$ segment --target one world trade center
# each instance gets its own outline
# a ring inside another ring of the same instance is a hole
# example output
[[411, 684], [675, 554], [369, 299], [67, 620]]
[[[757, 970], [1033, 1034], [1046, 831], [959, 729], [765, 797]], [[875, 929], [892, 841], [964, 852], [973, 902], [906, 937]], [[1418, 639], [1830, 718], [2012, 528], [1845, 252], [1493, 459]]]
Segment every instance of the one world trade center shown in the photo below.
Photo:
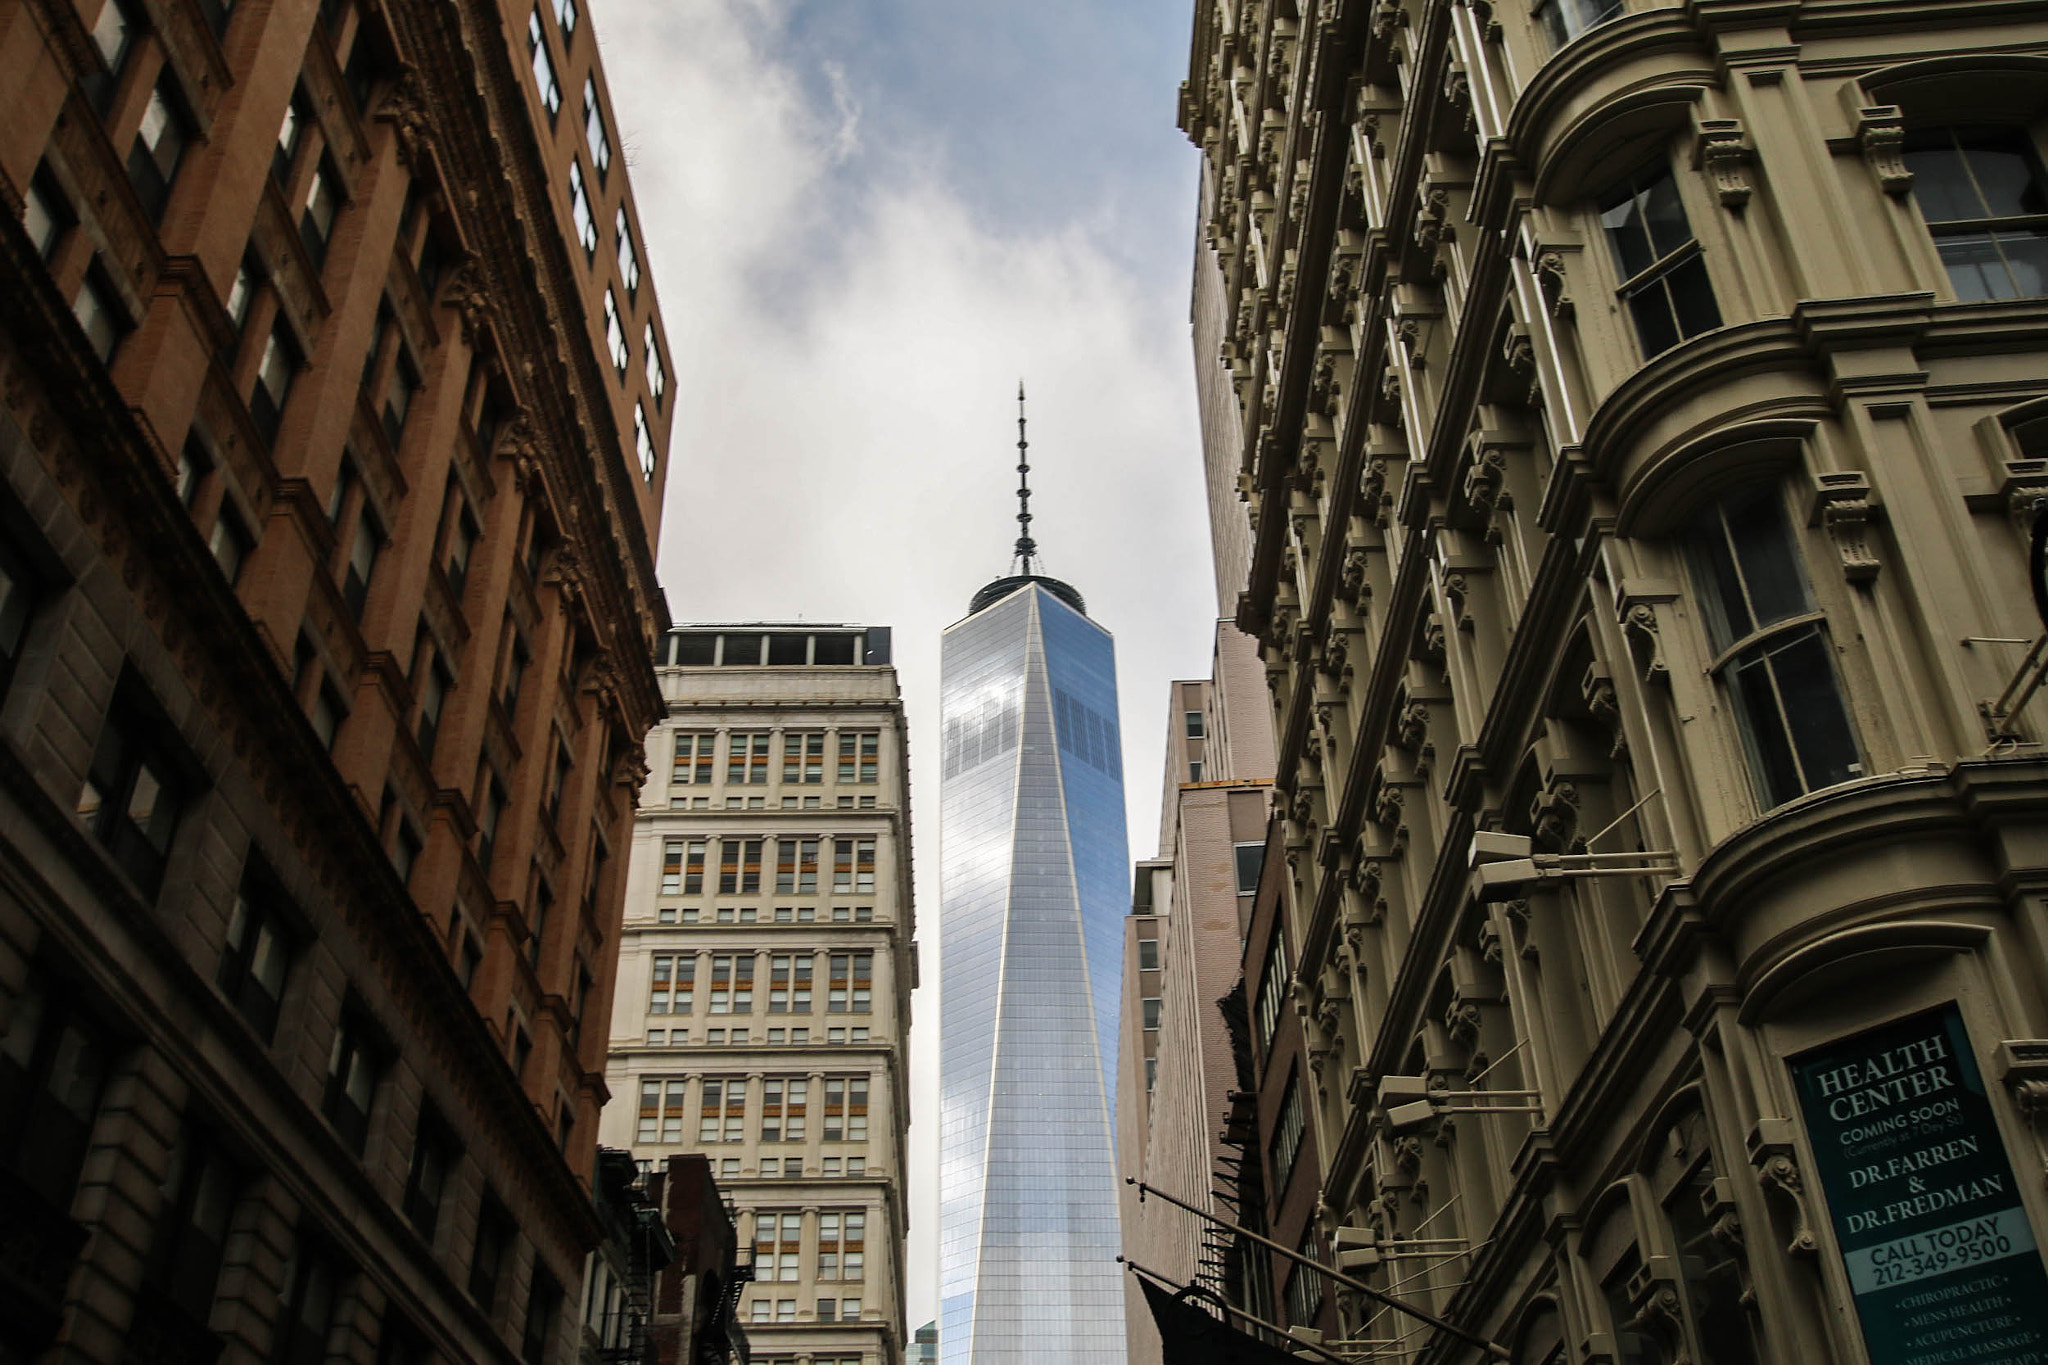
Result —
[[942, 754], [940, 1358], [947, 1365], [1023, 1365], [1047, 1361], [1123, 1365], [1125, 1336], [1109, 1078], [1116, 1059], [1122, 919], [1130, 898], [1112, 637], [1086, 615], [1082, 596], [1067, 584], [1034, 572], [1020, 387], [1018, 572], [984, 586], [942, 640]]

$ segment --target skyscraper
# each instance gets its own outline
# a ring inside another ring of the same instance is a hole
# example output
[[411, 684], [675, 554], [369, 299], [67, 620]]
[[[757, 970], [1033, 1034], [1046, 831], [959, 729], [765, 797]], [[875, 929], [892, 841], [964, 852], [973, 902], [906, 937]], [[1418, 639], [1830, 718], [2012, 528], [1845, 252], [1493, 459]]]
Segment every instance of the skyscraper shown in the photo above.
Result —
[[607, 1083], [615, 1098], [602, 1121], [605, 1141], [652, 1162], [701, 1148], [720, 1187], [734, 1202], [741, 1245], [751, 1245], [754, 1282], [736, 1302], [755, 1361], [833, 1365], [895, 1365], [907, 1344], [903, 1282], [909, 999], [916, 971], [903, 710], [884, 626], [755, 623], [677, 627], [665, 637], [656, 668], [668, 713], [646, 740], [651, 777], [641, 795], [631, 856]]
[[1020, 533], [1015, 573], [983, 587], [942, 641], [942, 898], [941, 1359], [951, 1365], [1047, 1360], [1119, 1365], [1125, 1358], [1108, 1065], [1116, 1055], [1121, 934], [1129, 887], [1112, 641], [1072, 587], [1035, 572], [1020, 410]]

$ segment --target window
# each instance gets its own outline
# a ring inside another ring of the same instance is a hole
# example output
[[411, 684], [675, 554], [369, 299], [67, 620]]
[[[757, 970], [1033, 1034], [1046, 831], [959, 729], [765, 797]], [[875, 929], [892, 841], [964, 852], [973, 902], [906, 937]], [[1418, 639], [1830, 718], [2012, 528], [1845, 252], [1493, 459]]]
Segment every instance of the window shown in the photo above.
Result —
[[561, 103], [561, 94], [546, 43], [540, 11], [537, 6], [530, 14], [528, 34], [533, 79], [540, 98], [551, 119], [558, 113]]
[[1285, 1190], [1301, 1146], [1305, 1127], [1297, 1072], [1290, 1075], [1276, 1118], [1274, 1132], [1268, 1147], [1271, 1186], [1276, 1196]]
[[1157, 1074], [1157, 1057], [1148, 1057], [1144, 1059], [1145, 1085], [1147, 1093], [1151, 1093], [1155, 1087]]
[[415, 1228], [429, 1243], [433, 1241], [449, 1175], [460, 1158], [461, 1149], [449, 1127], [432, 1106], [428, 1104], [422, 1108], [415, 1135], [415, 1143], [403, 1201], [404, 1212]]
[[682, 1140], [686, 1082], [679, 1079], [666, 1080], [642, 1080], [640, 1088], [640, 1108], [635, 1140], [642, 1143], [679, 1144]]
[[1157, 939], [1146, 938], [1137, 940], [1138, 956], [1138, 963], [1140, 970], [1150, 971], [1159, 970], [1159, 947]]
[[361, 621], [369, 588], [381, 545], [382, 533], [374, 515], [365, 505], [360, 512], [351, 538], [342, 587], [343, 600], [351, 615]]
[[740, 1142], [744, 1140], [744, 1124], [747, 1080], [735, 1079], [706, 1079], [702, 1086], [699, 1141], [703, 1143]]
[[803, 1078], [768, 1078], [764, 1080], [760, 1141], [799, 1143], [806, 1141], [806, 1103], [808, 1096], [808, 1081]]
[[1914, 176], [1913, 191], [1958, 298], [1967, 301], [2048, 296], [2048, 185], [2035, 149], [2024, 129], [1962, 126], [1909, 131], [1903, 157]]
[[675, 736], [671, 780], [675, 785], [705, 785], [712, 781], [713, 752], [716, 736], [710, 733], [679, 733]]
[[382, 426], [388, 440], [394, 451], [400, 447], [405, 425], [415, 398], [422, 384], [417, 368], [402, 341], [400, 348], [388, 380], [382, 410]]
[[822, 1211], [819, 1216], [817, 1279], [821, 1281], [842, 1281], [857, 1282], [864, 1279], [864, 1249], [865, 1211]]
[[231, 324], [239, 335], [247, 323], [254, 300], [263, 283], [262, 267], [246, 254], [239, 263], [225, 305]]
[[1761, 801], [1770, 808], [1807, 792], [1863, 775], [1857, 741], [1846, 712], [1824, 626], [1812, 600], [1778, 486], [1771, 484], [1728, 496], [1700, 517], [1689, 547], [1717, 660], [1714, 666], [1736, 707]]
[[756, 1282], [796, 1282], [800, 1277], [800, 1248], [802, 1213], [797, 1211], [758, 1211], [755, 1216], [755, 1239], [754, 1270]]
[[775, 889], [777, 894], [814, 895], [818, 888], [818, 867], [819, 841], [815, 839], [780, 839], [778, 843], [777, 865]]
[[454, 682], [437, 656], [428, 668], [421, 689], [420, 709], [417, 737], [422, 756], [429, 762], [433, 759], [441, 717], [449, 690]]
[[838, 762], [837, 781], [842, 784], [855, 783], [871, 784], [876, 782], [879, 742], [879, 732], [843, 733], [838, 738]]
[[522, 1338], [522, 1357], [527, 1365], [543, 1365], [547, 1358], [549, 1341], [555, 1334], [555, 1328], [563, 1298], [563, 1291], [558, 1281], [541, 1263], [536, 1255], [529, 1287]]
[[469, 564], [481, 532], [466, 504], [458, 502], [458, 508], [449, 535], [445, 573], [452, 593], [459, 602], [463, 596]]
[[1188, 782], [1197, 783], [1203, 781], [1204, 766], [1201, 760], [1194, 760], [1189, 763], [1189, 771]]
[[269, 871], [253, 860], [244, 872], [231, 915], [217, 980], [220, 988], [255, 1033], [267, 1043], [273, 1037], [290, 968], [294, 937], [287, 926], [287, 901]]
[[656, 955], [652, 960], [652, 985], [648, 1012], [656, 1014], [672, 1013], [687, 1014], [693, 1010], [696, 967], [696, 953], [676, 955]]
[[144, 699], [124, 686], [109, 709], [76, 809], [91, 831], [144, 894], [153, 899], [159, 887], [172, 840], [190, 793], [167, 745], [169, 725]]
[[108, 111], [117, 85], [143, 29], [126, 0], [106, 0], [94, 25], [91, 36], [105, 67], [104, 72], [90, 75], [83, 84], [103, 116]]
[[1538, 15], [1554, 48], [1561, 48], [1592, 28], [1618, 16], [1623, 12], [1623, 0], [1546, 0]]
[[111, 1059], [104, 1038], [77, 1011], [74, 993], [32, 976], [15, 1002], [5, 1035], [0, 1037], [0, 1165], [62, 1212], [68, 1211], [88, 1149]]
[[295, 90], [284, 114], [278, 134], [271, 165], [271, 174], [281, 188], [288, 186], [300, 147], [303, 143], [307, 129], [314, 124], [314, 117], [309, 104], [302, 90]]
[[242, 1190], [242, 1173], [208, 1129], [188, 1122], [173, 1149], [163, 1185], [165, 1201], [151, 1249], [148, 1279], [193, 1322], [204, 1326], [210, 1314], [223, 1259], [229, 1224]]
[[1732, 1211], [1727, 1182], [1717, 1178], [1703, 1114], [1696, 1108], [1677, 1120], [1651, 1150], [1664, 1154], [1650, 1174], [1677, 1257], [1687, 1322], [1700, 1347], [1694, 1357], [1718, 1365], [1754, 1365], [1760, 1359], [1744, 1302], [1749, 1296], [1741, 1246], [1726, 1239], [1723, 1219]]
[[0, 696], [4, 696], [13, 671], [19, 659], [27, 633], [27, 627], [39, 594], [37, 578], [21, 554], [12, 536], [0, 535]]
[[258, 365], [248, 405], [251, 417], [266, 440], [274, 444], [281, 426], [283, 412], [299, 365], [299, 351], [281, 314], [274, 320]]
[[33, 176], [24, 198], [24, 226], [41, 259], [46, 263], [52, 259], [64, 234], [73, 224], [75, 219], [68, 202], [50, 171], [40, 166]]
[[625, 375], [630, 359], [630, 352], [621, 317], [617, 308], [613, 291], [607, 286], [603, 302], [606, 343], [617, 374], [621, 379]]
[[867, 1134], [869, 1078], [863, 1077], [827, 1078], [824, 1082], [823, 1140], [827, 1142], [865, 1142]]
[[759, 839], [746, 840], [726, 839], [721, 842], [721, 868], [719, 878], [719, 894], [757, 894], [760, 890], [761, 863], [764, 841]]
[[371, 1110], [386, 1051], [359, 1006], [350, 1005], [343, 1012], [330, 1055], [329, 1072], [322, 1108], [324, 1113], [350, 1150], [360, 1155], [368, 1132]]
[[[1325, 1276], [1320, 1270], [1296, 1262], [1293, 1266], [1285, 1291], [1289, 1326], [1309, 1328], [1321, 1313], [1325, 1297]], [[1312, 1220], [1305, 1230], [1298, 1249], [1300, 1255], [1319, 1264], [1324, 1262], [1319, 1232]]]
[[73, 302], [73, 314], [82, 329], [93, 352], [103, 363], [110, 362], [114, 351], [130, 328], [128, 317], [111, 285], [95, 259], [83, 278]]
[[327, 1340], [332, 1323], [342, 1275], [339, 1265], [315, 1236], [302, 1227], [283, 1281], [287, 1287], [272, 1333], [272, 1365], [320, 1365], [327, 1357]]
[[1197, 710], [1184, 711], [1184, 732], [1187, 739], [1201, 739], [1205, 737], [1205, 721], [1203, 713]]
[[1247, 842], [1234, 845], [1234, 865], [1236, 877], [1236, 891], [1239, 896], [1252, 895], [1257, 891], [1263, 864], [1264, 842]]
[[1599, 200], [1601, 221], [1622, 286], [1618, 292], [1631, 313], [1644, 357], [1654, 356], [1692, 336], [1722, 325], [1699, 246], [1692, 233], [1669, 164], [1657, 163], [1624, 179]]
[[530, 963], [538, 967], [543, 950], [546, 930], [553, 899], [552, 889], [545, 880], [536, 882], [529, 934], [527, 955]]
[[873, 953], [835, 953], [829, 955], [830, 973], [828, 980], [828, 1013], [869, 1013], [871, 1008], [871, 980]]
[[636, 454], [644, 481], [651, 483], [658, 463], [658, 454], [650, 428], [645, 416], [643, 405], [636, 401], [634, 413], [634, 430]]
[[1284, 938], [1280, 926], [1276, 923], [1258, 989], [1254, 1014], [1261, 1055], [1269, 1055], [1273, 1038], [1281, 1013], [1283, 1001], [1287, 991], [1287, 969]]
[[[587, 258], [594, 254], [597, 243], [597, 228], [579, 162], [572, 157], [569, 166], [569, 178], [572, 218], [577, 236], [585, 251]], [[615, 361], [622, 370], [624, 363]]]
[[666, 375], [652, 321], [644, 326], [643, 337], [643, 352], [648, 387], [659, 409], [665, 397]]
[[299, 223], [300, 236], [317, 271], [323, 266], [343, 198], [340, 182], [330, 167], [323, 161], [316, 169], [310, 181]]
[[587, 77], [583, 91], [586, 144], [601, 184], [606, 179], [612, 155], [610, 142], [593, 76]]
[[575, 0], [552, 0], [554, 13], [563, 36], [565, 48], [569, 46], [578, 22], [578, 8]]
[[554, 760], [549, 777], [547, 807], [551, 819], [558, 820], [573, 764], [567, 743], [559, 735], [555, 737]]
[[784, 735], [784, 754], [781, 780], [787, 784], [820, 784], [823, 780], [824, 742], [826, 738], [822, 732], [802, 733], [791, 732]]
[[726, 780], [728, 784], [742, 784], [765, 785], [768, 780], [768, 768], [770, 736], [766, 732], [750, 734], [735, 733], [730, 736]]
[[807, 1014], [811, 1012], [812, 996], [813, 958], [809, 953], [771, 955], [768, 1012], [772, 1014], [788, 1013]]
[[640, 280], [640, 269], [625, 209], [622, 203], [615, 214], [615, 228], [620, 275], [630, 297], [637, 296], [637, 287]]
[[1142, 1027], [1149, 1032], [1159, 1030], [1162, 1010], [1162, 999], [1158, 997], [1145, 997], [1141, 999], [1142, 1015]]
[[755, 955], [751, 953], [715, 955], [712, 960], [709, 1005], [710, 1014], [752, 1013]]
[[179, 165], [192, 137], [190, 122], [172, 84], [174, 78], [167, 67], [153, 88], [128, 159], [128, 175], [146, 213], [153, 219], [161, 219]]
[[487, 1189], [481, 1201], [468, 1278], [468, 1290], [471, 1296], [488, 1314], [493, 1310], [506, 1255], [516, 1235], [516, 1227], [507, 1211], [494, 1193]]

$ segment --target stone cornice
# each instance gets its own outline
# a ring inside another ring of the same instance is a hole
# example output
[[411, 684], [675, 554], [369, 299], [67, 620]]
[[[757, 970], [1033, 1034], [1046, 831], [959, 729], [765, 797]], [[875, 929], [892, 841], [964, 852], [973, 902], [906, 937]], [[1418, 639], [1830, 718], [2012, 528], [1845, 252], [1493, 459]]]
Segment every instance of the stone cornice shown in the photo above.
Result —
[[583, 586], [592, 599], [589, 622], [622, 675], [623, 724], [638, 735], [664, 713], [651, 664], [654, 642], [667, 623], [653, 564], [649, 528], [642, 528], [628, 441], [613, 423], [610, 392], [593, 349], [582, 342], [589, 329], [581, 308], [582, 280], [566, 239], [556, 230], [555, 190], [525, 97], [530, 75], [512, 61], [500, 11], [495, 6], [447, 4], [403, 9], [400, 45], [421, 73], [416, 89], [435, 153], [451, 184], [469, 187], [457, 209], [508, 353], [527, 362], [506, 375], [535, 429], [534, 452], [545, 470], [565, 536], [582, 548]]

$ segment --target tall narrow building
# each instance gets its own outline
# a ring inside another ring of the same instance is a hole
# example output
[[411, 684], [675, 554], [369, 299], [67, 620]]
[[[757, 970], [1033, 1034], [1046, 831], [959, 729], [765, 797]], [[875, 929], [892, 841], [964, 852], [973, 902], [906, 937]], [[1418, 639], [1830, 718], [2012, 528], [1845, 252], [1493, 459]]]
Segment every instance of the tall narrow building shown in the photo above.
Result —
[[[1041, 1360], [1120, 1365], [1125, 1354], [1108, 1068], [1116, 1057], [1122, 920], [1128, 904], [1128, 874], [1113, 644], [1072, 586], [1035, 573], [1027, 488], [1021, 482], [1017, 572], [976, 592], [967, 617], [946, 630], [942, 644], [942, 1052], [940, 1357], [948, 1365], [992, 1365]], [[1028, 472], [1020, 415], [1020, 477]]]
[[886, 627], [752, 624], [679, 628], [669, 634], [656, 668], [668, 714], [646, 740], [653, 774], [642, 794], [631, 858], [603, 1140], [658, 1164], [677, 1152], [702, 1151], [736, 1208], [739, 1237], [753, 1248], [754, 1282], [737, 1304], [754, 1359], [820, 1365], [894, 1365], [906, 1348], [904, 1272], [908, 1001], [916, 975], [903, 712]]

